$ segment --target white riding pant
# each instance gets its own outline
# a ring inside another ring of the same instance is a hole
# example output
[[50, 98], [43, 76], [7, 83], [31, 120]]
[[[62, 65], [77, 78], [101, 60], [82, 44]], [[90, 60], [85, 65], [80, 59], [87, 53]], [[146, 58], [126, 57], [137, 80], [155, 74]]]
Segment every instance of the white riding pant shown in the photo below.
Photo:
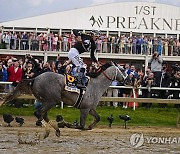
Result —
[[69, 52], [68, 53], [68, 57], [77, 68], [85, 68], [85, 65], [82, 59], [82, 57], [81, 59], [78, 51], [76, 48], [71, 48]]

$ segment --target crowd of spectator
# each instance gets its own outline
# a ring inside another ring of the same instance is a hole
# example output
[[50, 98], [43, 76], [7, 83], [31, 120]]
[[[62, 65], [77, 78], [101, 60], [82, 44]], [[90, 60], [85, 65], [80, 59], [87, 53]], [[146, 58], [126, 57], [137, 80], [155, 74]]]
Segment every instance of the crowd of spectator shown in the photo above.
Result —
[[[149, 66], [145, 70], [141, 69], [137, 70], [135, 66], [136, 65], [131, 65], [128, 63], [125, 64], [124, 69], [126, 76], [126, 78], [123, 83], [114, 83], [112, 84], [113, 86], [118, 85], [124, 86], [133, 87], [133, 89], [131, 88], [119, 89], [119, 91], [114, 90], [113, 92], [111, 88], [108, 89], [107, 95], [115, 97], [119, 96], [128, 97], [133, 97], [152, 98], [156, 98], [169, 99], [167, 98], [179, 99], [180, 97], [180, 90], [161, 90], [161, 86], [163, 88], [180, 88], [180, 66], [178, 63], [174, 63], [169, 69], [167, 63], [163, 62], [163, 60], [161, 56], [158, 52], [154, 52], [151, 59], [149, 61]], [[125, 102], [120, 104], [123, 106], [121, 107], [126, 108], [133, 105], [129, 102]], [[143, 106], [147, 108], [151, 108], [152, 104], [153, 103], [142, 103]], [[118, 102], [112, 102], [112, 106], [116, 107], [120, 105]], [[159, 104], [160, 107], [167, 107], [167, 104]], [[143, 89], [139, 91], [137, 87], [146, 87], [146, 89]], [[180, 105], [176, 104], [175, 103], [175, 107], [180, 107]], [[151, 87], [159, 87], [159, 89], [154, 89]]]
[[[138, 97], [149, 98], [162, 98], [164, 99], [169, 98], [180, 99], [180, 90], [155, 90], [151, 87], [163, 87], [180, 88], [180, 66], [175, 62], [171, 67], [171, 69], [167, 69], [167, 64], [163, 60], [161, 56], [158, 52], [154, 52], [151, 59], [149, 61], [149, 67], [144, 70], [142, 69], [136, 69], [135, 65], [131, 65], [127, 63], [123, 66], [122, 66], [126, 75], [126, 79], [121, 83], [115, 81], [111, 84], [114, 86], [120, 85], [127, 86], [131, 86], [135, 88], [140, 86], [143, 87], [147, 87], [147, 89], [141, 90], [141, 93], [135, 89], [135, 93], [133, 93], [132, 88], [124, 89], [115, 89], [109, 88], [107, 91], [107, 96], [112, 96], [116, 97], [118, 96], [129, 97], [133, 97], [134, 94]], [[75, 76], [74, 67], [72, 64], [66, 66], [59, 56], [57, 56], [56, 61], [44, 62], [40, 59], [34, 59], [31, 55], [27, 55], [22, 59], [18, 59], [11, 56], [7, 56], [5, 60], [0, 62], [0, 81], [7, 81], [15, 83], [11, 85], [8, 88], [9, 91], [12, 91], [15, 85], [16, 84], [23, 79], [28, 79], [33, 78], [45, 72], [52, 72], [62, 74], [67, 73]], [[108, 106], [112, 105], [115, 107], [121, 106], [126, 109], [129, 105], [129, 102], [122, 103], [118, 102], [108, 102]], [[95, 66], [93, 62], [92, 65], [87, 67], [87, 73], [95, 70]], [[146, 107], [149, 108], [153, 105], [150, 103], [146, 104], [142, 104]], [[166, 104], [162, 104], [161, 107], [166, 107]], [[176, 107], [180, 107], [177, 104]]]
[[[159, 36], [156, 37], [144, 36], [143, 35], [139, 36], [121, 35], [120, 37], [111, 35], [110, 34], [107, 38], [106, 34], [101, 34], [101, 35], [96, 42], [97, 46], [97, 52], [108, 53], [132, 54], [153, 54], [154, 51], [158, 51], [159, 54], [162, 54], [168, 56], [168, 55], [179, 56], [180, 54], [180, 43], [179, 38], [178, 38], [171, 36], [167, 38]], [[63, 51], [67, 52], [72, 47], [75, 42], [75, 40], [74, 36], [70, 33], [64, 33], [61, 35], [52, 32], [48, 33], [25, 32], [13, 32], [9, 31], [5, 32], [0, 31], [0, 49], [4, 48], [5, 49], [20, 50], [24, 50], [47, 51]]]

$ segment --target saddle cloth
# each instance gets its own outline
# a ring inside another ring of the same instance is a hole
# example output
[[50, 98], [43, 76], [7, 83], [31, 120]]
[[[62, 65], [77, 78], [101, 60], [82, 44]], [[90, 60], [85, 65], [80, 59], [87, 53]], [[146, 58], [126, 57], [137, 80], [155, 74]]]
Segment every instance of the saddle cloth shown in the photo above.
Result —
[[68, 74], [66, 74], [65, 77], [65, 90], [69, 92], [73, 92], [78, 94], [79, 95], [74, 105], [73, 106], [77, 108], [79, 108], [81, 104], [81, 102], [85, 93], [85, 91], [76, 87], [76, 78], [75, 77]]
[[76, 87], [66, 85], [65, 88], [65, 90], [71, 92], [75, 92], [79, 94], [80, 94], [80, 89], [79, 89]]
[[65, 77], [65, 86], [66, 84], [65, 89], [66, 91], [73, 92], [80, 94], [80, 88], [79, 90], [76, 86], [76, 78], [75, 77], [68, 74], [66, 74]]

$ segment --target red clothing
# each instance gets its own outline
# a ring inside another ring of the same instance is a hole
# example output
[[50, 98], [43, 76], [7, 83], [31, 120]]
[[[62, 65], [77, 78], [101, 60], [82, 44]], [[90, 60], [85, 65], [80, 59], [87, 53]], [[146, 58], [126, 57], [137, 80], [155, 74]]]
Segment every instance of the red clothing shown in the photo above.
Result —
[[20, 68], [19, 67], [16, 73], [15, 70], [14, 66], [11, 66], [8, 70], [8, 81], [11, 82], [17, 81], [15, 82], [20, 81], [22, 80], [22, 69]]

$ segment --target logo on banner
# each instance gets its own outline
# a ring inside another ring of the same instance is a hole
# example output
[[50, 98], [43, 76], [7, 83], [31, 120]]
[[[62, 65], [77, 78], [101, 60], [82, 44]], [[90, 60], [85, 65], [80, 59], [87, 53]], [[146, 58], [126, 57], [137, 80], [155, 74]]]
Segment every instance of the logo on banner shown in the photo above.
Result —
[[100, 16], [97, 18], [96, 18], [92, 15], [90, 19], [91, 22], [92, 20], [92, 23], [91, 24], [93, 28], [96, 24], [98, 27], [101, 27], [102, 23], [103, 25], [103, 20], [101, 16]]

